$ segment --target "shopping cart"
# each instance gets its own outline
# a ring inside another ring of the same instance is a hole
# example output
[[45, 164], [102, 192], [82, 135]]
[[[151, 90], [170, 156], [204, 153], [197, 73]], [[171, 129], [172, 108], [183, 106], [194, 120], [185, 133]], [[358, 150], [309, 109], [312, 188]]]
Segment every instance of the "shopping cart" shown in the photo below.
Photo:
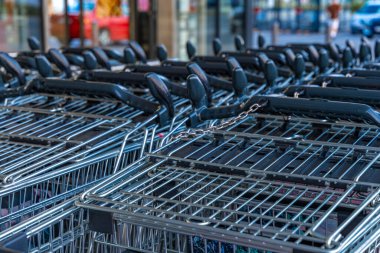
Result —
[[[155, 74], [147, 75], [152, 94], [159, 100], [160, 104], [154, 103], [152, 95], [146, 95], [139, 97], [130, 93], [123, 87], [107, 83], [55, 80], [37, 80], [33, 87], [44, 94], [40, 93], [38, 98], [21, 105], [11, 106], [1, 106], [1, 144], [2, 148], [1, 157], [1, 173], [0, 198], [1, 212], [0, 223], [1, 229], [11, 226], [22, 220], [48, 207], [82, 191], [91, 183], [111, 174], [121, 166], [129, 163], [140, 157], [145, 149], [148, 151], [154, 148], [155, 142], [161, 139], [158, 134], [172, 129], [176, 121], [184, 112], [181, 108], [181, 100], [175, 103], [178, 107], [177, 114], [174, 118], [174, 105], [170, 99], [170, 95], [161, 81]], [[103, 159], [102, 155], [113, 150], [118, 150], [117, 154]], [[76, 164], [88, 164], [84, 167], [69, 167]], [[84, 90], [87, 96], [80, 96]], [[94, 159], [98, 162], [89, 164]]]
[[[370, 116], [346, 115], [342, 112], [340, 119], [353, 121], [340, 124], [330, 123], [330, 129], [320, 128], [327, 121], [313, 120], [307, 125], [302, 125], [302, 120], [290, 120], [285, 124], [277, 125], [278, 129], [272, 128], [277, 124], [264, 121], [253, 126], [249, 124], [234, 124], [228, 131], [208, 129], [186, 136], [182, 135], [161, 149], [87, 191], [76, 205], [89, 210], [89, 228], [93, 231], [91, 244], [92, 250], [114, 252], [121, 250], [133, 250], [143, 252], [253, 252], [257, 249], [274, 252], [351, 252], [357, 248], [366, 248], [376, 241], [378, 233], [377, 226], [380, 217], [379, 192], [377, 165], [380, 155], [377, 146], [378, 126], [357, 123], [364, 119], [378, 125], [379, 114]], [[266, 98], [269, 106], [259, 105], [264, 109], [279, 113], [282, 104], [292, 115], [297, 114], [294, 106], [283, 105], [287, 98]], [[341, 103], [329, 102], [330, 109], [314, 105], [331, 118]], [[298, 113], [302, 115], [315, 114], [307, 100], [297, 99], [305, 105]], [[290, 137], [286, 135], [276, 135], [276, 131], [289, 132], [296, 130], [305, 132], [297, 137]], [[352, 104], [348, 110], [359, 112], [362, 105]], [[261, 126], [264, 130], [253, 132], [242, 130]], [[359, 135], [355, 138], [349, 138], [355, 133]], [[255, 102], [262, 101], [262, 97]]]
[[[128, 93], [122, 86], [106, 83], [102, 83], [48, 79], [36, 79], [21, 90], [24, 93], [45, 92], [36, 99], [24, 104], [15, 106], [3, 106], [4, 114], [18, 115], [15, 119], [11, 116], [4, 123], [2, 134], [11, 136], [21, 150], [28, 139], [28, 152], [15, 154], [18, 160], [11, 162], [7, 160], [3, 162], [4, 166], [1, 177], [3, 185], [0, 194], [3, 210], [1, 225], [5, 228], [13, 225], [64, 199], [80, 192], [91, 183], [113, 172], [134, 160], [142, 154], [141, 147], [148, 147], [142, 151], [151, 151], [160, 143], [164, 143], [168, 138], [160, 138], [165, 132], [174, 133], [185, 127], [185, 121], [181, 119], [191, 107], [188, 100], [178, 98], [173, 101], [178, 111], [176, 117], [172, 119], [174, 106], [164, 83], [155, 75], [151, 74], [147, 76], [146, 84], [153, 96], [160, 101], [161, 106], [152, 102], [152, 96], [146, 94], [141, 98]], [[99, 160], [99, 156], [107, 151], [121, 148], [122, 151], [129, 153], [135, 152], [129, 157], [122, 159], [120, 154], [111, 158]], [[216, 106], [228, 102], [233, 97], [233, 93], [225, 92], [216, 95], [211, 94], [212, 101]], [[61, 170], [71, 164], [91, 161], [95, 159], [98, 163], [84, 168], [74, 166], [67, 170]], [[192, 93], [206, 97], [206, 92], [201, 93], [195, 89], [190, 89], [188, 97], [196, 104], [197, 98], [192, 97]], [[95, 95], [110, 95], [121, 101], [96, 97], [88, 98], [91, 93]], [[20, 90], [16, 90], [15, 94], [8, 91], [5, 96], [15, 95], [20, 96]], [[88, 177], [88, 170], [92, 171], [95, 175]], [[133, 106], [120, 105], [120, 101]], [[8, 153], [12, 156], [14, 151], [10, 148]], [[83, 176], [84, 180], [72, 180]], [[84, 97], [77, 96], [84, 93], [88, 95]], [[59, 185], [63, 183], [63, 187], [58, 187], [54, 182]], [[39, 118], [35, 121], [36, 114]], [[197, 82], [203, 87], [203, 83]]]
[[[194, 75], [188, 79], [190, 97], [195, 108], [187, 124], [201, 129], [176, 134], [183, 125], [170, 124], [170, 117], [148, 113], [132, 109], [136, 114], [125, 116], [126, 106], [118, 101], [119, 111], [109, 105], [114, 99], [105, 98], [103, 92], [90, 98], [71, 94], [60, 95], [53, 86], [62, 81], [36, 83], [47, 90], [39, 98], [20, 105], [4, 107], [4, 111], [10, 111], [9, 124], [20, 113], [36, 115], [40, 118], [71, 115], [86, 119], [86, 124], [92, 120], [109, 120], [108, 125], [101, 125], [98, 134], [121, 125], [119, 132], [113, 136], [100, 134], [99, 140], [86, 139], [53, 151], [36, 163], [34, 158], [20, 160], [20, 167], [9, 168], [3, 177], [3, 187], [0, 192], [9, 213], [0, 219], [3, 231], [0, 235], [0, 244], [23, 245], [21, 251], [38, 252], [78, 252], [91, 251], [118, 252], [126, 250], [145, 252], [255, 252], [259, 249], [276, 252], [293, 251], [339, 252], [361, 249], [376, 250], [379, 218], [377, 173], [378, 143], [380, 116], [375, 110], [365, 105], [294, 98], [266, 96], [242, 97], [237, 104], [207, 108], [207, 94], [201, 90], [205, 88]], [[164, 143], [173, 136], [172, 140], [157, 152], [151, 153], [158, 133], [169, 132], [159, 143]], [[38, 125], [16, 125], [22, 133], [27, 130], [36, 135], [40, 133]], [[165, 111], [169, 111], [168, 100], [158, 96]], [[53, 134], [60, 134], [52, 125], [44, 127]], [[79, 201], [69, 198], [86, 190]], [[32, 140], [44, 140], [40, 135], [35, 137], [31, 134]], [[153, 101], [150, 95], [142, 95], [149, 101]], [[116, 174], [103, 181], [105, 175]], [[222, 120], [232, 116], [239, 116], [226, 121]], [[151, 154], [142, 157], [143, 150]], [[29, 195], [30, 189], [39, 190]], [[152, 94], [162, 94], [153, 90]], [[220, 124], [214, 119], [222, 119]]]
[[[75, 249], [76, 252], [82, 252], [88, 245], [86, 222], [82, 222], [86, 217], [87, 212], [74, 208], [69, 205], [70, 199], [66, 204], [58, 205], [56, 198], [51, 198], [41, 203], [43, 207], [47, 209], [45, 212], [41, 212], [41, 208], [36, 208], [40, 205], [35, 206], [36, 211], [33, 218], [12, 226], [12, 227], [2, 233], [2, 238], [11, 239], [12, 242], [1, 242], [8, 247], [14, 248], [15, 245], [23, 245], [21, 251], [26, 251], [33, 252], [38, 250], [39, 252], [52, 251], [71, 252]], [[129, 160], [119, 165], [117, 161], [109, 159], [118, 156], [117, 150], [109, 153], [89, 159], [77, 162], [46, 174], [42, 177], [35, 178], [34, 181], [43, 182], [44, 179], [54, 182], [58, 182], [65, 181], [59, 178], [80, 178], [80, 174], [88, 175], [89, 168], [92, 168], [104, 174], [104, 170], [112, 168], [115, 166], [125, 167], [130, 162]], [[101, 179], [104, 175], [100, 175], [98, 178], [89, 183], [84, 187], [77, 185], [65, 190], [66, 194], [60, 194], [59, 198], [64, 200], [64, 196], [69, 197], [81, 192]], [[31, 188], [36, 185], [30, 180], [24, 184], [17, 184], [17, 188], [21, 190], [25, 190], [28, 184]], [[15, 212], [6, 217], [6, 221], [13, 220], [20, 217], [19, 213]], [[21, 237], [15, 236], [16, 231], [35, 231], [27, 234], [22, 233]], [[14, 187], [8, 191], [15, 191]], [[129, 145], [129, 150], [134, 148]], [[46, 214], [48, 218], [43, 218]], [[196, 99], [192, 98], [195, 103]], [[16, 242], [13, 240], [17, 237]], [[30, 215], [30, 211], [26, 213]], [[128, 150], [123, 151], [128, 153]], [[26, 240], [29, 243], [25, 244]], [[34, 228], [30, 227], [37, 226]]]

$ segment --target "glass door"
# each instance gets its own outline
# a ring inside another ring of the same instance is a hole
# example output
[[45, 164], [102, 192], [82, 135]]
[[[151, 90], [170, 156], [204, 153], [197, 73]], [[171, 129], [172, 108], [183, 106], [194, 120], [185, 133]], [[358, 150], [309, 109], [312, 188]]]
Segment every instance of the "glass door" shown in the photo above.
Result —
[[41, 40], [42, 21], [41, 10], [41, 2], [34, 0], [2, 0], [0, 6], [0, 50], [9, 52], [29, 49], [27, 43], [27, 38], [32, 35]]
[[220, 39], [222, 40], [223, 44], [225, 50], [233, 50], [234, 48], [233, 40], [235, 35], [244, 35], [244, 21], [245, 15], [244, 0], [220, 0]]
[[253, 24], [255, 29], [262, 30], [270, 29], [272, 24], [273, 24], [273, 21], [278, 19], [278, 12], [276, 9], [276, 1], [274, 0], [256, 0], [258, 1], [254, 1], [254, 20]]
[[314, 32], [318, 32], [320, 24], [320, 19], [319, 21], [320, 13], [320, 1], [318, 0], [299, 0], [299, 4], [297, 9], [299, 10], [297, 14], [297, 28], [300, 30]]
[[[183, 59], [187, 59], [186, 47], [186, 43], [189, 39], [197, 48], [197, 54], [205, 54], [208, 50], [207, 45], [208, 38], [213, 38], [213, 35], [208, 33], [211, 31], [214, 32], [214, 28], [208, 29], [210, 24], [210, 17], [208, 17], [207, 6], [213, 6], [215, 1], [197, 0], [177, 0], [176, 2], [177, 16], [176, 14], [177, 22], [177, 45], [178, 57]], [[216, 14], [211, 11], [209, 13], [211, 17]]]
[[276, 6], [276, 10], [280, 27], [283, 30], [289, 31], [294, 30], [294, 29], [296, 25], [296, 13], [297, 1], [293, 0], [277, 0]]

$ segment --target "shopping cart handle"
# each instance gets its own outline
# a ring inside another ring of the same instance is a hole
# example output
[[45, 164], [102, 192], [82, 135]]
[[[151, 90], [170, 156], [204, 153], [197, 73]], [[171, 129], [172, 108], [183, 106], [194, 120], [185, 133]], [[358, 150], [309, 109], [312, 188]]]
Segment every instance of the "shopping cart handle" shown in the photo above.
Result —
[[283, 50], [285, 57], [287, 65], [291, 67], [291, 68], [293, 67], [296, 56], [294, 52], [291, 48], [287, 48]]
[[187, 69], [189, 74], [195, 74], [200, 80], [203, 85], [205, 91], [207, 96], [208, 102], [211, 103], [212, 101], [212, 90], [210, 86], [208, 78], [206, 74], [200, 66], [196, 63], [189, 63], [186, 67]]
[[153, 113], [157, 112], [160, 108], [159, 104], [150, 101], [142, 98], [131, 93], [124, 87], [120, 85], [109, 83], [97, 82], [93, 82], [77, 80], [42, 79], [36, 79], [31, 82], [32, 84], [25, 93], [29, 93], [33, 90], [39, 92], [68, 93], [66, 92], [75, 93], [89, 95], [98, 95], [102, 96], [107, 95], [119, 100], [124, 103], [133, 107], [141, 110], [147, 113]]
[[260, 105], [257, 112], [262, 113], [278, 115], [294, 116], [314, 118], [325, 120], [345, 120], [359, 122], [368, 122], [375, 125], [380, 126], [380, 114], [367, 105], [354, 103], [331, 101], [316, 99], [293, 98], [285, 97], [263, 96], [253, 96], [244, 103], [240, 104], [210, 108], [205, 108], [196, 112], [196, 116], [192, 114], [189, 122], [192, 127], [196, 126], [201, 121], [213, 119], [218, 119], [235, 117], [241, 113], [247, 111], [255, 104]]
[[213, 50], [215, 56], [219, 55], [222, 50], [222, 43], [220, 39], [218, 38], [214, 38], [212, 42]]
[[33, 51], [40, 50], [42, 49], [41, 44], [41, 43], [36, 37], [32, 36], [31, 36], [27, 38], [28, 45], [31, 50]]
[[318, 62], [319, 72], [321, 73], [325, 72], [326, 68], [328, 67], [330, 62], [329, 63], [329, 58], [328, 51], [326, 49], [322, 48], [319, 51], [319, 55]]
[[305, 70], [305, 63], [304, 56], [298, 53], [297, 55], [295, 54], [294, 53], [292, 49], [288, 48], [287, 48], [283, 51], [285, 56], [287, 65], [288, 65], [293, 72], [295, 76], [296, 79], [301, 79]]
[[243, 69], [239, 67], [237, 68], [235, 68], [232, 73], [232, 83], [234, 88], [235, 94], [236, 95], [239, 97], [249, 96], [248, 95], [249, 91], [248, 90], [248, 82], [247, 77]]
[[353, 59], [353, 57], [352, 52], [350, 48], [346, 47], [343, 51], [342, 58], [342, 64], [343, 68], [347, 68], [351, 66]]
[[84, 64], [84, 60], [82, 56], [70, 53], [66, 53], [64, 54], [67, 59], [71, 65], [80, 66], [81, 68]]
[[186, 51], [189, 59], [192, 59], [196, 54], [196, 48], [192, 42], [191, 41], [187, 41], [186, 44]]
[[380, 42], [378, 39], [375, 41], [374, 50], [375, 59], [378, 59], [380, 56]]
[[123, 50], [123, 54], [125, 63], [130, 64], [135, 64], [136, 62], [136, 55], [132, 49], [130, 48], [126, 48]]
[[84, 62], [83, 62], [85, 69], [91, 70], [92, 69], [96, 69], [98, 65], [95, 55], [91, 52], [92, 51], [87, 50], [82, 53]]
[[234, 42], [236, 50], [240, 52], [245, 50], [245, 42], [242, 36], [238, 35], [237, 34], [234, 38]]
[[301, 54], [297, 54], [295, 58], [293, 68], [294, 74], [296, 79], [301, 79], [305, 71], [305, 62], [303, 56]]
[[111, 66], [109, 57], [107, 55], [102, 49], [98, 47], [93, 47], [95, 48], [91, 48], [91, 51], [95, 56], [99, 64], [103, 67], [109, 70], [111, 70]]
[[156, 47], [156, 52], [157, 58], [158, 58], [160, 62], [162, 62], [166, 60], [167, 60], [168, 56], [167, 50], [165, 46], [166, 45], [161, 44]]
[[[212, 73], [218, 75], [226, 75], [231, 74], [228, 72], [228, 68], [224, 58], [221, 58], [221, 61], [202, 61], [197, 57], [192, 58], [192, 61], [198, 63], [200, 67], [206, 71], [207, 72]], [[212, 57], [217, 57], [215, 56], [211, 56]], [[208, 59], [210, 56], [207, 57]], [[200, 57], [203, 58], [205, 57]]]
[[191, 100], [192, 104], [193, 107], [195, 111], [203, 110], [203, 109], [207, 108], [208, 102], [206, 92], [204, 87], [200, 79], [197, 75], [193, 74], [191, 74], [187, 79], [187, 87], [189, 99]]
[[335, 44], [331, 42], [327, 44], [327, 47], [329, 51], [330, 55], [330, 56], [335, 62], [339, 62], [340, 61], [340, 57], [339, 50], [336, 44]]
[[162, 105], [166, 108], [168, 112], [170, 117], [173, 118], [175, 113], [174, 110], [174, 103], [173, 103], [171, 95], [169, 91], [164, 83], [157, 74], [153, 73], [147, 73], [146, 76], [147, 82], [151, 93], [159, 102]]
[[70, 68], [70, 65], [66, 57], [57, 49], [54, 48], [49, 50], [48, 54], [54, 64], [62, 71], [66, 74], [66, 76], [70, 78], [72, 76], [72, 72]]
[[263, 96], [254, 96], [247, 101], [243, 106], [243, 110], [249, 108], [252, 104], [259, 103], [259, 105], [263, 101], [267, 102], [266, 106], [260, 108], [259, 111], [262, 113], [278, 114], [282, 115], [306, 117], [331, 120], [345, 120], [359, 122], [368, 122], [380, 126], [380, 114], [367, 105], [355, 103], [331, 101], [316, 99], [293, 98], [285, 97]]
[[246, 68], [255, 69], [261, 69], [259, 61], [257, 57], [252, 55], [245, 54], [245, 55], [234, 52], [222, 52], [219, 54], [223, 57], [233, 56], [239, 63], [242, 67]]
[[222, 119], [226, 118], [235, 117], [241, 112], [243, 112], [243, 104], [235, 104], [233, 105], [221, 106], [217, 107], [207, 108], [202, 108], [202, 109], [198, 111], [196, 115], [191, 115], [190, 118], [190, 127], [194, 127], [202, 121], [209, 120], [218, 119]]
[[369, 45], [365, 42], [363, 42], [360, 44], [359, 53], [359, 59], [361, 63], [363, 63], [367, 61], [371, 60], [372, 56], [371, 53], [371, 49]]
[[17, 77], [21, 85], [23, 85], [26, 83], [26, 79], [22, 69], [18, 62], [7, 54], [8, 53], [1, 52], [0, 55], [0, 62], [1, 66], [3, 66], [7, 72]]
[[266, 42], [265, 37], [261, 34], [259, 34], [257, 39], [258, 47], [260, 48], [264, 48], [266, 44]]
[[278, 71], [276, 66], [272, 60], [269, 60], [265, 62], [264, 67], [264, 75], [267, 83], [267, 87], [273, 87], [276, 83], [276, 81], [278, 77]]
[[340, 73], [344, 75], [349, 75], [357, 77], [380, 77], [380, 72], [379, 70], [375, 70], [359, 69], [343, 69]]
[[357, 50], [355, 49], [355, 45], [353, 41], [351, 40], [346, 40], [346, 45], [349, 49], [350, 47], [351, 52], [353, 57], [356, 58], [357, 56]]
[[[188, 75], [194, 73], [199, 75], [203, 72], [204, 74], [204, 71], [190, 72], [187, 67], [183, 66], [152, 66], [142, 65], [138, 65], [133, 67], [132, 71], [135, 72], [139, 72], [146, 73], [151, 72], [166, 76], [167, 77], [177, 77], [187, 78]], [[229, 91], [233, 91], [233, 88], [230, 82], [223, 79], [219, 79], [210, 75], [205, 74], [208, 81], [206, 84], [210, 87], [210, 85], [218, 89], [228, 90]], [[210, 90], [210, 94], [211, 92], [211, 88], [207, 89], [206, 87], [206, 91]], [[188, 63], [191, 64], [198, 64], [196, 63]], [[211, 93], [209, 96], [211, 97]]]
[[315, 84], [322, 85], [330, 87], [349, 87], [365, 89], [379, 89], [380, 85], [379, 81], [377, 77], [356, 77], [334, 76], [319, 76], [311, 82], [311, 84]]
[[36, 67], [39, 73], [42, 77], [53, 77], [54, 75], [52, 66], [46, 57], [42, 55], [37, 55], [35, 58]]
[[110, 49], [104, 48], [103, 50], [107, 55], [110, 58], [118, 61], [121, 62], [125, 63], [124, 60], [126, 59], [124, 59], [122, 54], [116, 50], [114, 49]]
[[[79, 77], [79, 79], [83, 79], [89, 81], [104, 81], [129, 85], [135, 84], [146, 85], [145, 73], [127, 72], [120, 72], [98, 71], [83, 71]], [[172, 94], [180, 97], [187, 98], [188, 96], [188, 92], [186, 87], [182, 85], [172, 82], [163, 76], [159, 76], [164, 82], [167, 87]]]
[[280, 52], [267, 49], [248, 49], [247, 52], [248, 54], [257, 55], [263, 53], [270, 59], [276, 62], [277, 64], [282, 65], [286, 65], [287, 62], [284, 54], [282, 51]]
[[[320, 51], [318, 52], [314, 45], [308, 45], [305, 49], [308, 54], [310, 60], [314, 65], [318, 65], [321, 55], [320, 56]], [[326, 52], [327, 54], [327, 51]]]
[[232, 74], [233, 70], [237, 68], [241, 68], [241, 66], [235, 57], [229, 56], [227, 57], [226, 58], [227, 68], [229, 73]]
[[170, 92], [172, 94], [182, 98], [188, 98], [188, 91], [186, 86], [176, 83], [175, 83], [171, 81], [167, 78], [163, 76], [159, 76], [160, 78], [164, 83]]
[[135, 72], [143, 72], [141, 73], [153, 72], [159, 74], [166, 75], [164, 76], [182, 77], [186, 78], [189, 73], [188, 73], [187, 69], [181, 66], [158, 66], [140, 65], [135, 65], [132, 70]]
[[129, 46], [133, 51], [139, 60], [143, 63], [147, 63], [147, 58], [146, 54], [144, 50], [138, 42], [132, 40], [132, 41], [129, 42]]
[[304, 86], [295, 85], [293, 86], [289, 86], [284, 92], [285, 95], [290, 96], [295, 96], [305, 98], [317, 98], [333, 100], [350, 102], [367, 104], [371, 106], [380, 106], [380, 91], [374, 90], [368, 90], [352, 88], [328, 88], [330, 87], [322, 88], [319, 86], [306, 85]]

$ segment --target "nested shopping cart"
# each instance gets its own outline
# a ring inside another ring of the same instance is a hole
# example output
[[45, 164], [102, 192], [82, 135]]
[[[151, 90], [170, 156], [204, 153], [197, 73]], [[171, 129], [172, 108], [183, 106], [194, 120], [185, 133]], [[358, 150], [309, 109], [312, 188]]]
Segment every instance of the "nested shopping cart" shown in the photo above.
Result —
[[[0, 157], [1, 170], [0, 201], [1, 208], [0, 225], [1, 230], [11, 226], [66, 198], [82, 191], [92, 183], [113, 173], [120, 166], [124, 166], [140, 157], [143, 151], [154, 148], [154, 142], [160, 139], [158, 134], [162, 131], [169, 131], [173, 125], [175, 121], [173, 104], [170, 99], [170, 95], [158, 77], [153, 74], [147, 77], [152, 86], [152, 92], [159, 99], [160, 104], [153, 101], [153, 95], [136, 96], [121, 86], [105, 83], [53, 80], [39, 80], [34, 85], [34, 90], [38, 86], [39, 96], [33, 95], [34, 99], [28, 100], [24, 104], [1, 106], [0, 116], [2, 120], [0, 125], [1, 145], [2, 149]], [[178, 106], [177, 117], [184, 111]], [[155, 93], [158, 89], [162, 89], [160, 95]], [[107, 153], [115, 150], [119, 151], [115, 154]], [[181, 100], [174, 103], [181, 106]], [[89, 95], [83, 96], [83, 91]]]
[[[323, 120], [310, 120], [309, 125], [302, 124], [306, 119], [290, 122], [288, 117], [276, 130], [284, 132], [288, 126], [299, 131], [299, 136], [289, 136], [281, 134], [270, 134], [265, 121], [257, 124], [264, 129], [262, 133], [245, 131], [242, 123], [227, 131], [214, 129], [181, 136], [158, 151], [150, 154], [83, 194], [77, 205], [89, 211], [90, 249], [99, 252], [116, 252], [127, 250], [142, 252], [256, 252], [260, 250], [272, 252], [359, 252], [365, 249], [372, 250], [376, 246], [379, 233], [378, 224], [380, 217], [378, 169], [380, 154], [377, 146], [378, 136], [379, 114], [361, 105], [347, 105], [344, 110], [338, 108], [341, 103], [325, 102], [328, 107], [335, 103], [330, 109], [322, 107], [313, 108], [304, 100], [305, 107], [298, 111], [299, 115], [315, 114], [318, 108], [321, 113], [328, 114], [330, 122]], [[278, 112], [284, 102], [283, 98], [267, 98], [264, 104], [259, 104], [263, 109]], [[347, 120], [337, 123], [332, 121], [333, 115], [339, 112], [343, 115], [334, 117]], [[286, 106], [288, 113], [297, 114], [294, 106]], [[373, 124], [357, 123], [363, 119]], [[328, 131], [320, 126], [330, 125]], [[343, 113], [347, 108], [353, 114]], [[274, 127], [278, 118], [272, 121]], [[248, 129], [253, 124], [245, 124]]]
[[[197, 99], [194, 94], [206, 97], [206, 93], [200, 93], [192, 88], [192, 78], [188, 82], [189, 92], [188, 99], [176, 97], [173, 103], [165, 85], [158, 76], [150, 73], [147, 77], [151, 95], [147, 94], [140, 97], [132, 94], [122, 86], [112, 84], [81, 81], [71, 81], [47, 79], [34, 81], [22, 91], [26, 93], [38, 92], [38, 96], [32, 95], [34, 99], [28, 100], [23, 104], [2, 106], [2, 112], [4, 120], [0, 133], [7, 138], [4, 142], [5, 154], [2, 163], [0, 197], [2, 212], [0, 224], [3, 230], [61, 201], [82, 191], [91, 184], [111, 174], [142, 155], [143, 151], [151, 151], [161, 142], [165, 141], [165, 132], [174, 133], [186, 127], [184, 117], [191, 108], [190, 100], [195, 104]], [[220, 92], [210, 97], [216, 105], [226, 103], [233, 98], [232, 93], [226, 90], [224, 98]], [[17, 89], [15, 95], [8, 90], [3, 96], [20, 95]], [[120, 150], [120, 153], [105, 153], [115, 149]], [[159, 100], [160, 104], [153, 103], [153, 98]], [[174, 104], [177, 110], [174, 116]], [[77, 95], [86, 93], [85, 97]], [[105, 98], [108, 94], [112, 99]]]

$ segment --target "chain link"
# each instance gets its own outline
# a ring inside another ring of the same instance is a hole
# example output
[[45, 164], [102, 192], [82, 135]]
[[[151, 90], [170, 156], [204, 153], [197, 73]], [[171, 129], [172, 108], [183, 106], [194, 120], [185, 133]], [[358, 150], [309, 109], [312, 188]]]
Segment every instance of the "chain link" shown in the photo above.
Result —
[[255, 103], [246, 111], [241, 112], [238, 116], [235, 117], [221, 123], [217, 125], [211, 126], [207, 128], [203, 129], [189, 129], [178, 134], [172, 137], [171, 140], [174, 140], [182, 138], [194, 138], [198, 136], [208, 134], [212, 132], [217, 130], [221, 130], [225, 128], [233, 125], [243, 120], [249, 116], [249, 114], [254, 112], [265, 105], [266, 103], [265, 104], [261, 104]]

